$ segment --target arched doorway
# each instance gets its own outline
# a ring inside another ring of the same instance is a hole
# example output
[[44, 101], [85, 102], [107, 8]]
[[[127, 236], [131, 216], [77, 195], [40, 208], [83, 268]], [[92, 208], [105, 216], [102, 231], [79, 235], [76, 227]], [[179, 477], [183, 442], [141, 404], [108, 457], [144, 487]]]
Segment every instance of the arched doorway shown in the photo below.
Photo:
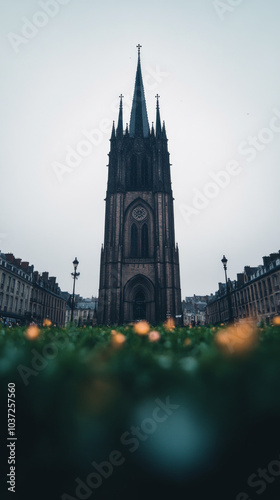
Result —
[[135, 298], [133, 308], [133, 321], [141, 320], [146, 319], [146, 305], [145, 296], [143, 292], [142, 291], [138, 291], [135, 296]]
[[148, 277], [143, 275], [136, 275], [127, 282], [124, 287], [124, 313], [123, 317], [125, 323], [144, 319], [151, 323], [155, 323], [155, 290], [154, 285]]

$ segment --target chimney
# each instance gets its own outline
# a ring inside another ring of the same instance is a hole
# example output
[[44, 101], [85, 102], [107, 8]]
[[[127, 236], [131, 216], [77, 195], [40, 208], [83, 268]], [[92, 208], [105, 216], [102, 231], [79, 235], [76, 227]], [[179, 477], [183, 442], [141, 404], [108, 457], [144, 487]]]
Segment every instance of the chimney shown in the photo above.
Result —
[[47, 282], [49, 277], [49, 273], [47, 272], [43, 272], [42, 274], [42, 278], [44, 282]]
[[242, 286], [243, 285], [245, 280], [244, 279], [244, 273], [238, 273], [237, 276], [237, 280], [238, 286]]
[[270, 265], [271, 259], [270, 257], [266, 256], [264, 257], [263, 258], [263, 264], [266, 268], [267, 267]]
[[7, 260], [12, 264], [14, 263], [15, 259], [14, 255], [12, 253], [9, 253], [5, 254]]
[[37, 283], [39, 276], [39, 272], [38, 271], [34, 271], [33, 275], [35, 283], [36, 281]]

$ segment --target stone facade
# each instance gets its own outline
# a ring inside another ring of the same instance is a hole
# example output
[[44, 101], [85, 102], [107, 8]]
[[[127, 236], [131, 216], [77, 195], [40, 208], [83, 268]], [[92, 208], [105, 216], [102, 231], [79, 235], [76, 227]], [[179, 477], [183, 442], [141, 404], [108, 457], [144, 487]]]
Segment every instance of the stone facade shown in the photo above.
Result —
[[19, 322], [24, 324], [33, 321], [40, 324], [47, 318], [59, 326], [64, 326], [65, 322], [65, 314], [66, 304], [65, 300], [61, 297], [61, 293], [55, 277], [49, 277], [47, 273], [40, 274], [34, 270], [34, 266], [28, 263], [16, 258], [10, 253], [6, 254], [0, 253], [0, 316], [4, 321]]
[[22, 262], [21, 259], [15, 259], [12, 254], [4, 254], [0, 253], [0, 315], [4, 320], [10, 320], [13, 322], [20, 322], [28, 320], [30, 317], [30, 303], [32, 287], [32, 279], [31, 270], [28, 262]]
[[120, 109], [117, 130], [113, 127], [109, 160], [108, 182], [106, 200], [105, 235], [101, 255], [98, 319], [99, 324], [120, 324], [142, 319], [146, 319], [153, 324], [165, 321], [167, 317], [175, 317], [181, 315], [181, 298], [178, 248], [175, 243], [173, 201], [171, 185], [170, 166], [165, 124], [161, 125], [159, 103], [157, 99], [156, 128], [149, 129], [139, 55], [133, 102], [129, 129], [123, 130], [123, 107], [121, 95]]
[[[75, 296], [74, 321], [77, 326], [95, 326], [97, 323], [97, 317], [98, 299], [94, 297], [85, 299], [79, 296]], [[72, 296], [68, 293], [68, 303], [66, 307], [66, 320], [65, 325], [69, 324], [71, 321], [71, 307], [70, 307]]]
[[182, 304], [183, 316], [183, 322], [184, 326], [188, 326], [205, 325], [206, 323], [206, 308], [208, 303], [209, 297], [207, 296], [199, 296], [195, 295], [192, 297], [186, 297]]
[[66, 303], [61, 294], [61, 292], [55, 277], [50, 277], [46, 271], [40, 275], [37, 271], [33, 273], [33, 283], [31, 299], [31, 317], [34, 322], [41, 324], [44, 319], [49, 319], [57, 326], [64, 326], [65, 324]]
[[[263, 265], [256, 267], [245, 266], [243, 273], [237, 274], [237, 280], [233, 281], [229, 281], [229, 292], [231, 300], [233, 316], [234, 320], [250, 317], [258, 321], [264, 320], [269, 322], [273, 317], [280, 314], [280, 252], [271, 254], [267, 257], [263, 257]], [[220, 283], [218, 291], [210, 298], [207, 310], [207, 319], [208, 323], [213, 324], [223, 322], [227, 322], [229, 318], [228, 297], [225, 284]]]

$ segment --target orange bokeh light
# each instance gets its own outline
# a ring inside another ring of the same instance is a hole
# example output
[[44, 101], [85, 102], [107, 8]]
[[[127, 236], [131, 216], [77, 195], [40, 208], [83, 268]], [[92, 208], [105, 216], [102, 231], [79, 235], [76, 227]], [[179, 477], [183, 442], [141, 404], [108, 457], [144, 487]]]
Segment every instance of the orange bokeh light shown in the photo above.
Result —
[[37, 325], [32, 325], [28, 327], [28, 328], [25, 332], [25, 336], [30, 340], [34, 340], [39, 337], [40, 330]]
[[45, 326], [50, 327], [52, 324], [51, 320], [47, 318], [43, 320], [43, 324], [44, 328]]
[[141, 321], [139, 322], [134, 324], [134, 331], [139, 335], [148, 335], [149, 331], [150, 331], [150, 327], [148, 322], [146, 321]]
[[175, 328], [175, 323], [173, 318], [169, 318], [169, 320], [168, 318], [164, 324], [164, 328], [168, 331], [173, 331]]
[[118, 348], [122, 346], [126, 341], [126, 337], [122, 334], [120, 333], [116, 333], [116, 334], [112, 336], [112, 343], [114, 347]]
[[243, 320], [236, 324], [228, 326], [222, 331], [218, 332], [215, 338], [216, 343], [221, 350], [226, 354], [232, 355], [236, 354], [240, 354], [248, 352], [254, 348], [257, 344], [258, 340], [257, 330], [256, 326], [254, 322], [250, 320]]

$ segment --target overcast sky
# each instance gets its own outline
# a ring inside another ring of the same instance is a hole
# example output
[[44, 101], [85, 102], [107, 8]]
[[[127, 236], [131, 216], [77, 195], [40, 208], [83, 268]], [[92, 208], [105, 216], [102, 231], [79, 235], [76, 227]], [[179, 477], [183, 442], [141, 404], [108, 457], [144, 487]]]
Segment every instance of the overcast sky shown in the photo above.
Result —
[[[175, 224], [180, 253], [182, 296], [214, 292], [223, 277], [221, 259], [224, 252], [229, 260], [229, 275], [232, 279], [247, 265], [255, 266], [262, 263], [262, 256], [279, 250], [280, 120], [280, 32], [279, 28], [280, 4], [279, 0], [226, 0], [220, 3], [209, 0], [112, 1], [72, 0], [49, 1], [45, 0], [1, 0], [1, 117], [1, 192], [0, 249], [32, 263], [39, 272], [47, 271], [57, 277], [61, 289], [71, 291], [72, 261], [77, 255], [81, 274], [76, 291], [84, 296], [98, 295], [100, 251], [103, 240], [109, 142], [112, 121], [117, 119], [118, 97], [122, 92], [128, 122], [137, 64], [137, 43], [142, 45], [142, 66], [150, 125], [155, 118], [155, 94], [160, 93], [161, 118], [165, 120], [171, 157], [173, 190], [175, 199]], [[94, 129], [91, 151], [82, 141]], [[73, 156], [73, 150], [82, 152], [83, 157]]]

